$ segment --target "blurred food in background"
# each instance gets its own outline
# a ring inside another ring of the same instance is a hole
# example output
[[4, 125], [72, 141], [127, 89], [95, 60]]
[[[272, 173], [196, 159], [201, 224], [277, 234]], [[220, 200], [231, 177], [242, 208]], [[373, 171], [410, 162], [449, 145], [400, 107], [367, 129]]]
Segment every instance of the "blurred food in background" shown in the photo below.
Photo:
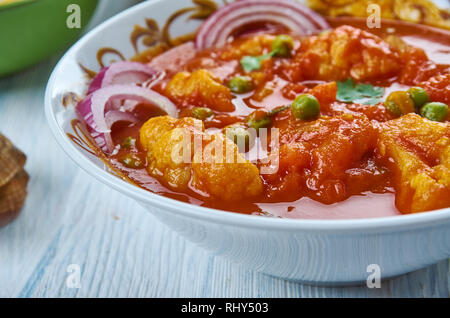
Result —
[[415, 0], [306, 0], [307, 4], [314, 10], [324, 15], [332, 17], [347, 16], [366, 17], [371, 14], [367, 9], [370, 4], [378, 4], [380, 7], [381, 18], [390, 19], [397, 19], [415, 23], [420, 23], [442, 28], [450, 29], [450, 12], [447, 1], [446, 8], [437, 6], [441, 3], [445, 5], [445, 1]]

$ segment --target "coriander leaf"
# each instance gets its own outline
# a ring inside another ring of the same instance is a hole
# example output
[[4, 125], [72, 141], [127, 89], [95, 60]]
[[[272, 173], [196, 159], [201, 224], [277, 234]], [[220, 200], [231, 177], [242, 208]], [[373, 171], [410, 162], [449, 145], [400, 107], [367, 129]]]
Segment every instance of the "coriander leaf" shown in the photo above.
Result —
[[245, 72], [247, 72], [247, 73], [255, 70], [259, 70], [261, 67], [261, 61], [262, 61], [261, 57], [258, 57], [246, 56], [242, 58], [240, 62]]
[[355, 102], [362, 103], [368, 105], [377, 104], [382, 100], [378, 99], [383, 96], [384, 92], [384, 88], [382, 87], [373, 86], [369, 84], [359, 84], [355, 85], [354, 81], [349, 77], [345, 82], [337, 82], [338, 90], [336, 96], [337, 100], [348, 103], [349, 102]]
[[369, 84], [359, 84], [354, 88], [363, 95], [367, 97], [379, 97], [383, 96], [384, 92], [384, 88], [382, 87], [373, 86]]
[[362, 101], [361, 102], [362, 104], [367, 105], [375, 105], [383, 101], [382, 100], [381, 98], [369, 98]]
[[354, 83], [352, 79], [349, 78], [344, 82], [337, 81], [337, 94], [336, 96], [337, 100], [344, 102], [350, 102], [358, 98], [355, 94], [354, 87]]
[[266, 59], [270, 58], [275, 55], [278, 51], [278, 49], [276, 49], [270, 52], [270, 53], [259, 56], [246, 56], [242, 58], [240, 62], [244, 70], [244, 71], [248, 73], [252, 71], [261, 69], [261, 62]]

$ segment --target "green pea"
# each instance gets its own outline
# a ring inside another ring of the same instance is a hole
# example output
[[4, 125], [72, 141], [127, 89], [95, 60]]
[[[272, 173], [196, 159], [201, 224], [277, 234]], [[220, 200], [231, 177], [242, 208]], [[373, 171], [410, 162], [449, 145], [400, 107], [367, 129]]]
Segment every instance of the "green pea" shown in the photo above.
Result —
[[423, 88], [419, 87], [412, 87], [407, 90], [407, 92], [413, 101], [416, 109], [418, 112], [422, 106], [429, 102], [429, 97], [427, 93]]
[[386, 108], [396, 116], [400, 116], [415, 112], [415, 108], [414, 103], [412, 99], [408, 93], [404, 91], [395, 91], [390, 93], [386, 100], [384, 104]]
[[136, 139], [130, 136], [128, 136], [122, 141], [121, 146], [126, 149], [130, 149], [134, 147], [135, 147], [136, 141]]
[[308, 120], [317, 119], [320, 114], [320, 105], [316, 97], [312, 95], [308, 94], [304, 94], [297, 97], [294, 101], [292, 105], [292, 113], [295, 118], [303, 120]]
[[246, 127], [241, 124], [234, 124], [226, 127], [224, 128], [226, 137], [233, 141], [236, 145], [238, 145], [240, 151], [243, 152], [247, 149], [249, 149], [249, 147], [253, 140], [252, 136]]
[[137, 154], [133, 153], [127, 153], [120, 158], [120, 162], [124, 165], [129, 168], [136, 169], [143, 168], [144, 164], [144, 160]]
[[288, 35], [278, 35], [274, 40], [272, 43], [272, 51], [275, 52], [274, 56], [281, 57], [289, 57], [294, 46], [294, 41], [292, 37]]
[[430, 102], [432, 103], [428, 103], [423, 106], [420, 112], [422, 116], [430, 120], [435, 121], [443, 122], [446, 118], [448, 115], [448, 107], [446, 104], [438, 102]]
[[392, 113], [397, 116], [401, 116], [402, 114], [401, 110], [400, 109], [397, 104], [393, 101], [385, 101], [384, 106]]
[[253, 86], [251, 77], [247, 76], [236, 76], [229, 81], [228, 86], [232, 92], [240, 94], [250, 92], [253, 88]]
[[214, 114], [212, 110], [206, 107], [194, 107], [191, 112], [193, 117], [200, 120], [204, 120], [214, 115]]

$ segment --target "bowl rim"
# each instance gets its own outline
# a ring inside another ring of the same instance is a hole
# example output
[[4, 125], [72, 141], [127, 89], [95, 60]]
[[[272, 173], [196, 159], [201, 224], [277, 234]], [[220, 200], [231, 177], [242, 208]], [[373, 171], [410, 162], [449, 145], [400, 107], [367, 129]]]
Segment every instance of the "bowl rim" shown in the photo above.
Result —
[[394, 230], [410, 230], [414, 228], [437, 225], [446, 223], [450, 224], [450, 207], [421, 213], [375, 218], [341, 219], [294, 219], [256, 216], [209, 208], [187, 203], [162, 196], [139, 187], [113, 175], [90, 161], [70, 140], [58, 124], [52, 105], [52, 96], [58, 79], [56, 75], [62, 67], [64, 61], [74, 56], [77, 51], [83, 48], [84, 44], [89, 42], [92, 37], [122, 19], [132, 15], [145, 7], [151, 6], [164, 0], [153, 0], [138, 4], [121, 12], [105, 21], [86, 34], [71, 47], [62, 57], [52, 71], [45, 90], [45, 114], [52, 133], [57, 142], [64, 151], [78, 166], [101, 182], [126, 195], [141, 202], [182, 216], [194, 218], [208, 222], [225, 224], [240, 227], [270, 230], [326, 232], [336, 233], [341, 232], [350, 233], [371, 231], [376, 232]]

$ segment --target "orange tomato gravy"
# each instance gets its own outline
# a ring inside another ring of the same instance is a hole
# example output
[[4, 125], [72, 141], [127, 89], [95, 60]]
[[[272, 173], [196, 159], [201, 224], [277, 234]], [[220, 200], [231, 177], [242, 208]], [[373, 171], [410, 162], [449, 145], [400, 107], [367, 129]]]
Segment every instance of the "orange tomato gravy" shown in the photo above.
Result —
[[[266, 198], [261, 198], [257, 201], [223, 202], [206, 198], [192, 189], [185, 193], [174, 192], [147, 173], [146, 169], [130, 169], [121, 164], [118, 159], [125, 151], [119, 149], [119, 153], [109, 158], [112, 165], [126, 175], [140, 187], [163, 196], [193, 204], [218, 209], [247, 214], [257, 214], [287, 218], [323, 219], [369, 218], [400, 215], [395, 205], [394, 189], [385, 186], [376, 193], [366, 191], [354, 194], [343, 201], [330, 204], [322, 203], [307, 196], [289, 198], [285, 200], [270, 200]], [[430, 59], [437, 64], [450, 64], [450, 38], [447, 33], [419, 25], [415, 26], [395, 21], [382, 21], [382, 29], [375, 29], [367, 30], [364, 19], [350, 18], [333, 18], [328, 21], [334, 27], [345, 24], [360, 28], [382, 37], [391, 34], [402, 37], [406, 43], [423, 48]], [[261, 107], [270, 108], [291, 103], [292, 99], [286, 98], [286, 93], [282, 91], [282, 87], [288, 82], [278, 77], [273, 88], [273, 93], [258, 101], [245, 95], [235, 97], [233, 103], [237, 109], [230, 113], [221, 113], [205, 123], [205, 127], [211, 130], [218, 129], [235, 122], [242, 121], [248, 114]], [[132, 127], [120, 125], [113, 127], [113, 140], [119, 144], [126, 137], [131, 136], [138, 139], [140, 126], [149, 118], [158, 114], [155, 111], [146, 107], [138, 107], [137, 112], [140, 122]], [[399, 84], [393, 79], [388, 81], [372, 83], [378, 85], [385, 86], [385, 97], [393, 90], [405, 90], [409, 86]], [[193, 69], [206, 58], [209, 52], [200, 52], [188, 67]], [[227, 65], [223, 65], [224, 78], [232, 70], [238, 66], [234, 61]], [[155, 89], [162, 92], [170, 77], [157, 85]], [[313, 87], [315, 82], [304, 82], [305, 86]]]

